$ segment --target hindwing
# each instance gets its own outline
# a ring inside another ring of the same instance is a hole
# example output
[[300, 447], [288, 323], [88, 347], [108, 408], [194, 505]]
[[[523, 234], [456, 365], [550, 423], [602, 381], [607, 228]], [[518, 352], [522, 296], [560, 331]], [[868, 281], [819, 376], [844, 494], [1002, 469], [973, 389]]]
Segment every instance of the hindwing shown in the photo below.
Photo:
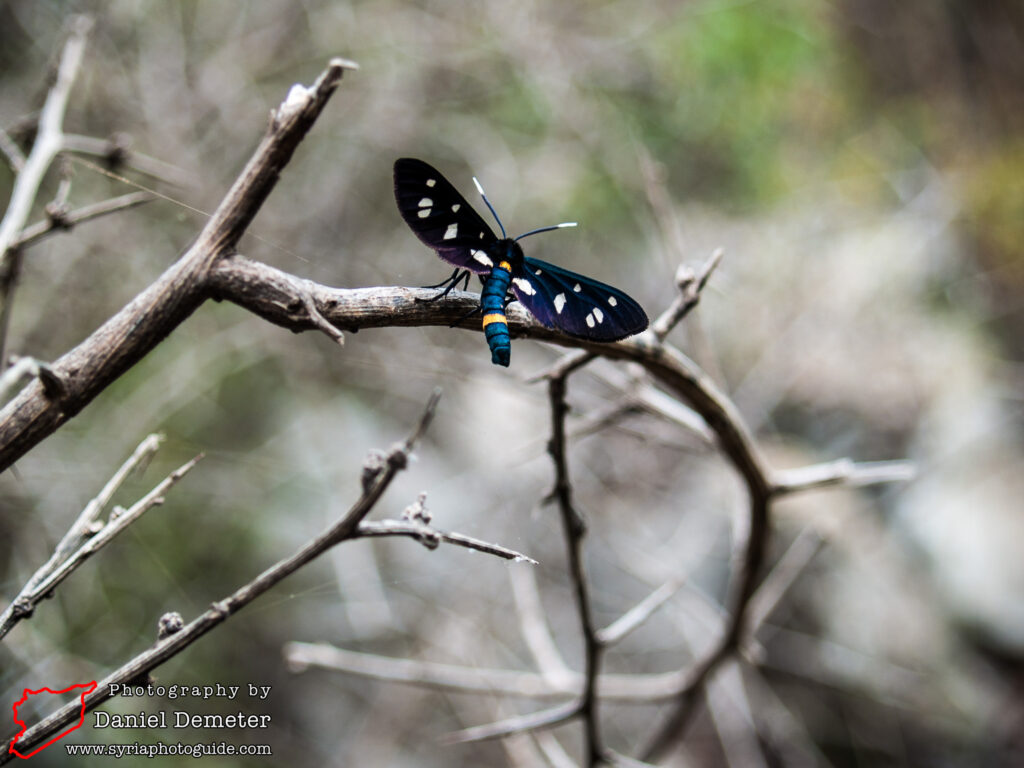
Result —
[[647, 315], [637, 302], [622, 291], [596, 280], [533, 258], [524, 257], [522, 268], [512, 275], [512, 289], [517, 299], [546, 327], [557, 329], [575, 337], [602, 342], [616, 341], [643, 331], [649, 324]]

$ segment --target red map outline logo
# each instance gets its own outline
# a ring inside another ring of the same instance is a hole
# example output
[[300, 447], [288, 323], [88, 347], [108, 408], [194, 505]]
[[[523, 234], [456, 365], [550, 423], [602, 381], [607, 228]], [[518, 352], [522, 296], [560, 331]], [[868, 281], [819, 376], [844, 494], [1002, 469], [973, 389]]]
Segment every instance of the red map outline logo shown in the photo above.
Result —
[[[24, 689], [22, 698], [13, 704], [14, 721], [22, 728], [12, 741], [8, 751], [23, 759], [27, 759], [83, 725], [85, 716], [85, 697], [97, 688], [97, 680], [89, 683], [77, 684], [64, 689], [55, 691], [47, 687], [42, 688], [38, 690]], [[80, 694], [81, 708], [80, 717], [78, 723], [56, 736], [26, 755], [17, 751], [15, 745], [27, 729], [26, 725], [18, 716], [18, 708], [27, 701], [29, 695], [37, 695], [46, 692], [55, 695], [64, 694], [72, 691], [78, 688], [86, 689]]]

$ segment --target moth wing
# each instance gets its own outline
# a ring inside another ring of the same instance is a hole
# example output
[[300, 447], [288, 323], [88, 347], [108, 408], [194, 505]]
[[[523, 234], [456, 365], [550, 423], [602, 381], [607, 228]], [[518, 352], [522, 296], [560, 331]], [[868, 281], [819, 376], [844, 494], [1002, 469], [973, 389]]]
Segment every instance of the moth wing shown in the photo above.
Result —
[[490, 273], [490, 260], [484, 251], [498, 239], [480, 216], [456, 189], [432, 166], [418, 159], [402, 158], [394, 163], [394, 187], [395, 197], [401, 216], [421, 241], [435, 250], [442, 259], [456, 266], [481, 274]]
[[649, 323], [648, 317], [640, 305], [623, 291], [591, 278], [566, 270], [543, 261], [526, 257], [523, 261], [523, 268], [513, 275], [512, 290], [516, 297], [544, 326], [560, 330], [571, 336], [596, 341], [617, 341], [645, 330]]

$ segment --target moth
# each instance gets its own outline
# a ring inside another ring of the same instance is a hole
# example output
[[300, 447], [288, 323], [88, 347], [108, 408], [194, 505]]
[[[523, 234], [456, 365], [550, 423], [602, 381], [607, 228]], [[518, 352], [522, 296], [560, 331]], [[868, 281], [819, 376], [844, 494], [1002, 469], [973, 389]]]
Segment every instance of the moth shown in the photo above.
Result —
[[543, 261], [525, 256], [518, 241], [533, 234], [576, 225], [567, 223], [533, 229], [515, 238], [507, 237], [504, 227], [476, 178], [474, 183], [501, 230], [500, 239], [465, 199], [436, 169], [422, 160], [403, 157], [394, 163], [394, 188], [397, 205], [404, 220], [423, 243], [435, 250], [440, 258], [456, 268], [448, 279], [432, 287], [443, 289], [438, 298], [445, 296], [462, 281], [467, 285], [471, 272], [480, 275], [483, 282], [481, 297], [482, 324], [494, 364], [509, 366], [511, 348], [505, 308], [514, 297], [543, 325], [573, 337], [591, 341], [614, 342], [643, 331], [649, 325], [647, 315], [637, 302], [619, 289]]

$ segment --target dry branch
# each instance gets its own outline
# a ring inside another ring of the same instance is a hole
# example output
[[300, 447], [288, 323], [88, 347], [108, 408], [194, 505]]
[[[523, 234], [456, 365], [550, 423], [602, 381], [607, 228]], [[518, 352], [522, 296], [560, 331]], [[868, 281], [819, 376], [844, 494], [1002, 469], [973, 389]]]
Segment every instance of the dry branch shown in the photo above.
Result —
[[524, 554], [508, 548], [459, 533], [443, 531], [426, 524], [412, 521], [386, 520], [382, 521], [368, 521], [361, 524], [352, 538], [389, 537], [403, 536], [419, 540], [430, 548], [435, 548], [437, 543], [441, 542], [496, 556], [503, 559], [525, 562], [536, 565], [537, 561]]
[[[241, 174], [189, 250], [154, 283], [84, 341], [52, 364], [54, 369], [65, 383], [66, 395], [58, 401], [48, 397], [39, 383], [30, 384], [0, 412], [0, 471], [66, 422], [167, 336], [208, 297], [207, 276], [214, 263], [233, 252], [238, 241], [277, 182], [279, 175], [335, 90], [349, 62], [335, 58], [310, 89], [294, 85], [283, 105], [274, 113], [269, 129]], [[0, 245], [11, 243], [24, 224], [21, 216], [7, 240], [0, 239]]]
[[685, 264], [679, 266], [676, 275], [677, 296], [671, 305], [653, 322], [651, 328], [658, 341], [663, 341], [670, 331], [699, 303], [704, 287], [721, 260], [723, 252], [720, 248], [715, 250], [698, 274]]
[[451, 734], [444, 739], [445, 743], [457, 743], [487, 740], [540, 729], [551, 728], [566, 722], [577, 716], [580, 710], [580, 703], [574, 700], [566, 704], [559, 705], [550, 709], [510, 718], [499, 722], [468, 728]]
[[55, 81], [49, 92], [39, 116], [35, 140], [31, 152], [22, 162], [19, 156], [7, 152], [17, 173], [6, 211], [0, 223], [0, 302], [0, 362], [5, 358], [6, 331], [10, 320], [14, 289], [21, 267], [22, 251], [15, 245], [24, 227], [46, 173], [61, 147], [63, 139], [63, 120], [73, 84], [79, 69], [92, 23], [88, 17], [80, 16], [73, 19], [70, 36], [64, 46], [57, 69]]
[[104, 159], [109, 167], [114, 168], [125, 167], [147, 176], [177, 186], [185, 186], [189, 180], [185, 172], [175, 166], [131, 149], [131, 138], [125, 134], [119, 133], [107, 139], [99, 139], [94, 137], [71, 134], [64, 134], [62, 148], [65, 152], [96, 156]]
[[566, 375], [551, 378], [549, 382], [549, 396], [553, 434], [547, 447], [555, 467], [554, 487], [550, 497], [558, 506], [566, 545], [569, 575], [572, 585], [584, 648], [584, 683], [578, 703], [578, 713], [584, 722], [585, 742], [584, 764], [589, 767], [597, 765], [603, 758], [604, 748], [600, 737], [597, 692], [597, 678], [600, 668], [602, 650], [593, 616], [584, 564], [583, 540], [586, 533], [585, 521], [573, 505], [571, 483], [568, 470], [565, 424], [568, 407], [566, 401]]
[[58, 218], [51, 216], [44, 220], [25, 228], [19, 235], [13, 244], [12, 248], [23, 249], [35, 244], [47, 236], [56, 232], [69, 230], [77, 224], [144, 204], [156, 199], [151, 193], [143, 191], [127, 194], [95, 203], [64, 213]]
[[71, 90], [81, 62], [92, 23], [87, 17], [78, 17], [73, 21], [71, 34], [62, 52], [55, 82], [48, 95], [39, 117], [36, 137], [31, 151], [17, 175], [5, 215], [0, 224], [0, 260], [7, 262], [9, 251], [25, 224], [45, 173], [62, 146], [63, 138], [62, 125]]
[[534, 699], [563, 698], [574, 695], [572, 685], [578, 685], [581, 679], [579, 675], [573, 675], [562, 688], [555, 687], [543, 675], [507, 669], [487, 669], [435, 662], [381, 656], [348, 650], [325, 644], [290, 642], [283, 649], [284, 656], [291, 670], [300, 674], [310, 667], [330, 670], [388, 682], [395, 682], [459, 692], [493, 693]]
[[[341, 519], [290, 557], [278, 562], [227, 597], [212, 604], [211, 608], [180, 630], [168, 633], [151, 648], [139, 655], [99, 682], [95, 690], [83, 698], [85, 710], [90, 710], [112, 697], [110, 686], [135, 681], [179, 653], [291, 574], [343, 541], [356, 537], [359, 525], [374, 507], [398, 473], [406, 468], [413, 448], [425, 432], [435, 412], [440, 393], [436, 390], [429, 399], [417, 427], [406, 440], [393, 446], [387, 453], [372, 452], [363, 468], [363, 493]], [[61, 731], [83, 711], [79, 702], [73, 701], [28, 730], [18, 742], [19, 751], [26, 752]], [[0, 756], [0, 765], [9, 761], [15, 756], [8, 752]]]
[[[322, 643], [291, 642], [284, 649], [285, 658], [297, 673], [311, 667], [383, 681], [415, 685], [457, 692], [493, 693], [514, 697], [538, 700], [571, 698], [578, 708], [578, 692], [584, 685], [584, 675], [570, 670], [557, 678], [545, 673], [506, 669], [493, 669], [385, 656], [354, 651]], [[597, 693], [600, 700], [635, 705], [649, 705], [671, 700], [690, 684], [690, 678], [678, 671], [648, 674], [610, 673], [598, 675]]]
[[88, 504], [59, 544], [50, 560], [36, 572], [12, 603], [0, 616], [0, 640], [22, 619], [31, 615], [37, 605], [89, 558], [112, 541], [118, 535], [150, 509], [163, 503], [165, 493], [192, 469], [202, 457], [196, 457], [170, 474], [141, 499], [128, 509], [115, 509], [106, 524], [94, 528], [99, 514], [109, 501], [114, 492], [136, 465], [154, 451], [160, 442], [149, 437], [107, 485], [101, 493]]

